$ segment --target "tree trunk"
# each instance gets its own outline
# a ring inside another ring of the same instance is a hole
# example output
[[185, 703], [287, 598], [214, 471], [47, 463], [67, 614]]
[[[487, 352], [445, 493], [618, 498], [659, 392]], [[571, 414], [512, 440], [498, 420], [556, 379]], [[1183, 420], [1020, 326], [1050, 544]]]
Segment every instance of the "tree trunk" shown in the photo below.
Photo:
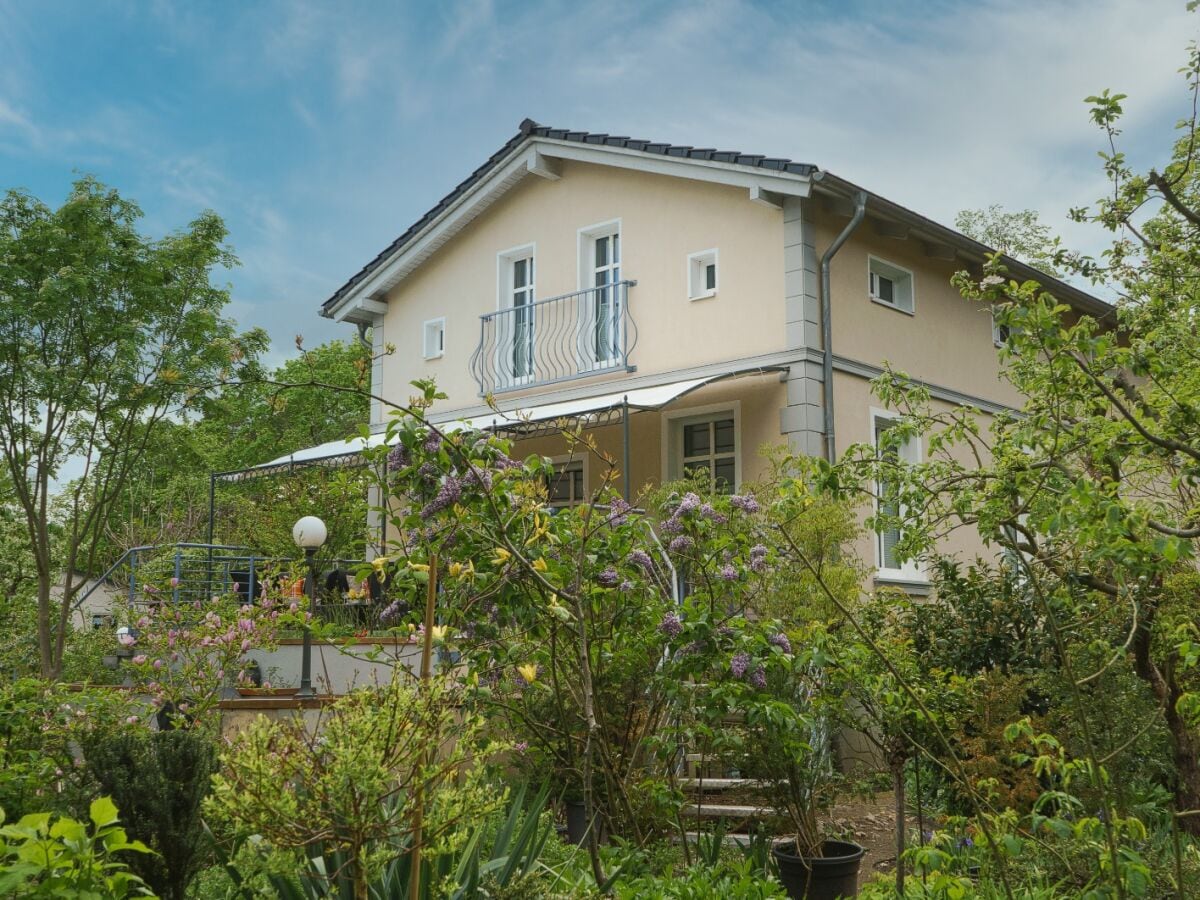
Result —
[[896, 863], [895, 878], [896, 892], [898, 897], [904, 897], [905, 879], [905, 870], [903, 856], [905, 849], [906, 827], [905, 816], [906, 806], [904, 768], [906, 759], [896, 754], [891, 761], [891, 766], [893, 778], [895, 810], [895, 845]]
[[[1175, 807], [1180, 813], [1200, 809], [1200, 745], [1188, 724], [1179, 714], [1177, 706], [1182, 690], [1172, 669], [1168, 668], [1166, 677], [1150, 657], [1152, 612], [1143, 622], [1136, 633], [1131, 646], [1136, 674], [1149, 684], [1156, 698], [1163, 704], [1165, 723], [1171, 736], [1175, 777]], [[1200, 837], [1200, 815], [1187, 815], [1178, 820], [1180, 828], [1193, 837]]]

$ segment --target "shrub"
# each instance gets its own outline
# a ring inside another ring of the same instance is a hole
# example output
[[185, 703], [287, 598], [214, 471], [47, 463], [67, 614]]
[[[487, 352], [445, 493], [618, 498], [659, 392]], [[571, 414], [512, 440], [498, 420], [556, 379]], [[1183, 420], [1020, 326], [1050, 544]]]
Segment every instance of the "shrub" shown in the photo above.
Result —
[[[137, 876], [127, 871], [124, 862], [112, 858], [115, 853], [130, 852], [149, 854], [150, 850], [138, 840], [131, 841], [118, 823], [117, 809], [111, 798], [101, 797], [91, 803], [89, 813], [92, 828], [65, 816], [52, 823], [52, 813], [29, 813], [14, 824], [0, 828], [0, 895], [35, 898], [95, 898], [99, 900], [118, 900], [130, 895], [153, 896]], [[0, 825], [5, 820], [0, 808]]]
[[209, 791], [211, 775], [216, 771], [217, 755], [213, 740], [202, 732], [173, 730], [160, 732], [126, 730], [118, 733], [97, 733], [84, 740], [84, 751], [87, 769], [105, 793], [113, 797], [122, 810], [130, 832], [156, 852], [131, 860], [131, 868], [159, 895], [170, 900], [183, 900], [188, 886], [210, 854], [209, 843], [200, 818], [201, 804]]

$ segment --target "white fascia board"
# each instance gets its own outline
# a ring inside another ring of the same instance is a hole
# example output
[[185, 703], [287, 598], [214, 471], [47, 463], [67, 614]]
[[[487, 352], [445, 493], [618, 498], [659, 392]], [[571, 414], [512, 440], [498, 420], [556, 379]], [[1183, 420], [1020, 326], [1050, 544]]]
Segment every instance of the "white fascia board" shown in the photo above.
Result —
[[344, 297], [330, 313], [336, 321], [353, 320], [352, 311], [362, 308], [362, 302], [389, 289], [489, 206], [529, 172], [544, 173], [545, 162], [527, 142], [517, 148], [512, 158], [466, 191], [452, 203], [418, 235], [395, 253]]
[[610, 166], [746, 188], [754, 188], [790, 196], [809, 197], [811, 184], [809, 177], [796, 174], [719, 161], [667, 156], [627, 148], [602, 145], [588, 145], [569, 141], [538, 138], [535, 143], [543, 156]]

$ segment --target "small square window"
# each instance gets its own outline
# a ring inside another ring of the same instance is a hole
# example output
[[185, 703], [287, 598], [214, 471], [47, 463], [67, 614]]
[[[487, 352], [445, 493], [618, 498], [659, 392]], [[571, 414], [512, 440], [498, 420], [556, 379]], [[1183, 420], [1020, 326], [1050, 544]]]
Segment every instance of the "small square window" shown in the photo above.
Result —
[[443, 357], [445, 349], [445, 318], [425, 321], [423, 328], [423, 357], [428, 360]]
[[717, 249], [712, 249], [693, 254], [688, 257], [688, 295], [690, 300], [704, 299], [715, 295], [718, 287], [718, 270]]
[[909, 313], [914, 313], [913, 273], [874, 257], [869, 257], [868, 285], [870, 298], [876, 302]]

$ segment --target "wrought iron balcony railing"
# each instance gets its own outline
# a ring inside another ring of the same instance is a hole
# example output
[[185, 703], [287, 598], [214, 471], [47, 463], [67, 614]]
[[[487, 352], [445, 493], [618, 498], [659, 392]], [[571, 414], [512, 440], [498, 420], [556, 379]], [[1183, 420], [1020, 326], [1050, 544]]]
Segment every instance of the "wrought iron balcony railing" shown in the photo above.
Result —
[[470, 364], [482, 395], [559, 382], [616, 369], [632, 370], [628, 360], [637, 338], [637, 330], [629, 310], [629, 289], [638, 282], [626, 280], [500, 310], [481, 316], [481, 338]]

